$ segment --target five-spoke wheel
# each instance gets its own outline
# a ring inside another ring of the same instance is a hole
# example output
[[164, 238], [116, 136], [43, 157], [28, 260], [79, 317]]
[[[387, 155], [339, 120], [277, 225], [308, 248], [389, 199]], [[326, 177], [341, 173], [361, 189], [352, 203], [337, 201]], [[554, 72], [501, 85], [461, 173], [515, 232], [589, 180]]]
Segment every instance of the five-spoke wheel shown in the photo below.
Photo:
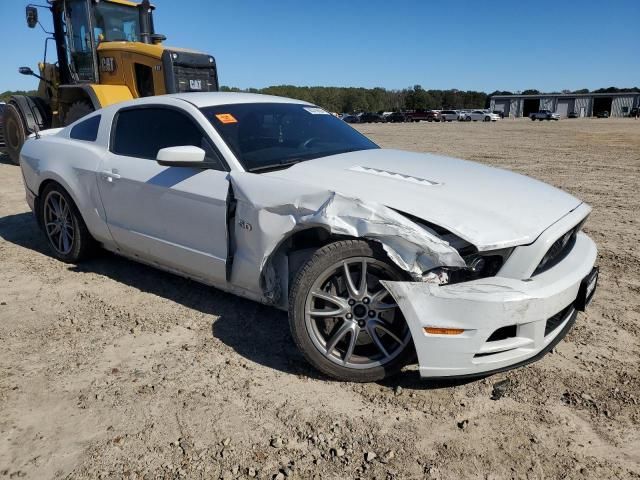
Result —
[[322, 371], [336, 378], [354, 381], [369, 381], [382, 378], [400, 369], [406, 362], [408, 353], [412, 352], [410, 331], [398, 306], [380, 282], [381, 280], [400, 281], [406, 279], [404, 273], [391, 263], [379, 246], [356, 240], [348, 240], [334, 243], [319, 249], [299, 273], [291, 293], [290, 323], [295, 340], [309, 361]]
[[44, 223], [45, 231], [51, 245], [58, 254], [63, 255], [68, 255], [72, 250], [74, 239], [74, 219], [69, 205], [64, 197], [60, 192], [54, 190], [49, 192], [44, 202]]
[[44, 189], [40, 197], [39, 215], [40, 223], [45, 233], [54, 256], [62, 261], [73, 263], [80, 261], [90, 253], [95, 243], [88, 230], [72, 199], [62, 187], [55, 183], [50, 183]]

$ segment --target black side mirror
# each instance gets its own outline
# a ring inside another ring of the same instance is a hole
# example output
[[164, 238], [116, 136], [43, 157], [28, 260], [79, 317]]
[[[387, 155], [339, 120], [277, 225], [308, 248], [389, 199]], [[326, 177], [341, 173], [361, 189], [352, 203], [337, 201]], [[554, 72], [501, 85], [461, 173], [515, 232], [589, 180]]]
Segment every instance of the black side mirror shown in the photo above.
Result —
[[19, 69], [19, 73], [23, 75], [29, 75], [27, 76], [34, 75], [34, 73], [30, 67], [20, 67]]
[[32, 6], [27, 6], [26, 9], [26, 16], [27, 24], [29, 28], [35, 28], [38, 23], [38, 11], [36, 7]]
[[151, 36], [150, 36], [152, 44], [159, 44], [166, 40], [168, 38], [164, 35], [160, 34], [151, 34]]

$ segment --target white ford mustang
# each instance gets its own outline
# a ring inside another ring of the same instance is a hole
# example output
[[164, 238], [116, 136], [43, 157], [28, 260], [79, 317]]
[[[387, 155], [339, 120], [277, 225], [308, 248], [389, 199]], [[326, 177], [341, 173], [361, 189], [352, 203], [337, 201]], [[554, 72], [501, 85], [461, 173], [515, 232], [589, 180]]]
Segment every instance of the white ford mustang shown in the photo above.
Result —
[[26, 142], [20, 156], [28, 201], [57, 259], [75, 263], [86, 257], [96, 245], [125, 256], [288, 311], [292, 337], [310, 363], [333, 378], [354, 381], [374, 381], [396, 372], [417, 354], [422, 377], [476, 376], [511, 368], [538, 359], [562, 339], [592, 297], [597, 279], [595, 243], [580, 230], [591, 208], [567, 193], [525, 176], [454, 158], [382, 149], [343, 122], [314, 105], [286, 98], [234, 93], [190, 93], [141, 99], [101, 109], [66, 128], [42, 132]]

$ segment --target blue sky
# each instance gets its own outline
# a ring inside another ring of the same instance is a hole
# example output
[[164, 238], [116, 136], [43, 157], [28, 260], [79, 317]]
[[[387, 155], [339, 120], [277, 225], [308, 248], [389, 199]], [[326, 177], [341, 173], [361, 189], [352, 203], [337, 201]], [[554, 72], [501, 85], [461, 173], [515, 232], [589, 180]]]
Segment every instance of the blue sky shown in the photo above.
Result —
[[[525, 1], [419, 0], [268, 0], [156, 0], [155, 30], [168, 36], [167, 45], [195, 48], [213, 54], [217, 60], [221, 84], [242, 87], [260, 87], [279, 84], [351, 86], [399, 88], [420, 84], [425, 88], [493, 91], [497, 89], [514, 91], [532, 88], [547, 91], [567, 89], [640, 86], [640, 0]], [[45, 35], [38, 29], [29, 30], [24, 20], [25, 0], [0, 0], [0, 17], [3, 21], [0, 33], [0, 90], [34, 88], [37, 82], [16, 73], [20, 65], [35, 67], [42, 55]]]

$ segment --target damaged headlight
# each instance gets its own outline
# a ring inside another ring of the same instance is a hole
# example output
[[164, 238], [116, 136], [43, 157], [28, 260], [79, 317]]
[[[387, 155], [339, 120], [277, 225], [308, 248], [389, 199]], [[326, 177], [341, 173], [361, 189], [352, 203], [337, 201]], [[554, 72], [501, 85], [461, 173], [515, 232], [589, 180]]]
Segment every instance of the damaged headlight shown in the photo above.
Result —
[[479, 252], [475, 246], [442, 227], [416, 217], [408, 213], [395, 210], [417, 224], [433, 235], [438, 237], [445, 241], [456, 250], [466, 263], [466, 267], [437, 267], [423, 273], [422, 280], [426, 282], [435, 283], [440, 285], [457, 283], [495, 276], [500, 270], [513, 251], [513, 248], [509, 248], [484, 252]]
[[503, 250], [488, 252], [476, 252], [465, 255], [461, 252], [467, 265], [465, 268], [438, 267], [423, 274], [423, 281], [427, 282], [436, 283], [440, 285], [458, 283], [495, 276], [499, 271], [514, 249], [503, 249]]

